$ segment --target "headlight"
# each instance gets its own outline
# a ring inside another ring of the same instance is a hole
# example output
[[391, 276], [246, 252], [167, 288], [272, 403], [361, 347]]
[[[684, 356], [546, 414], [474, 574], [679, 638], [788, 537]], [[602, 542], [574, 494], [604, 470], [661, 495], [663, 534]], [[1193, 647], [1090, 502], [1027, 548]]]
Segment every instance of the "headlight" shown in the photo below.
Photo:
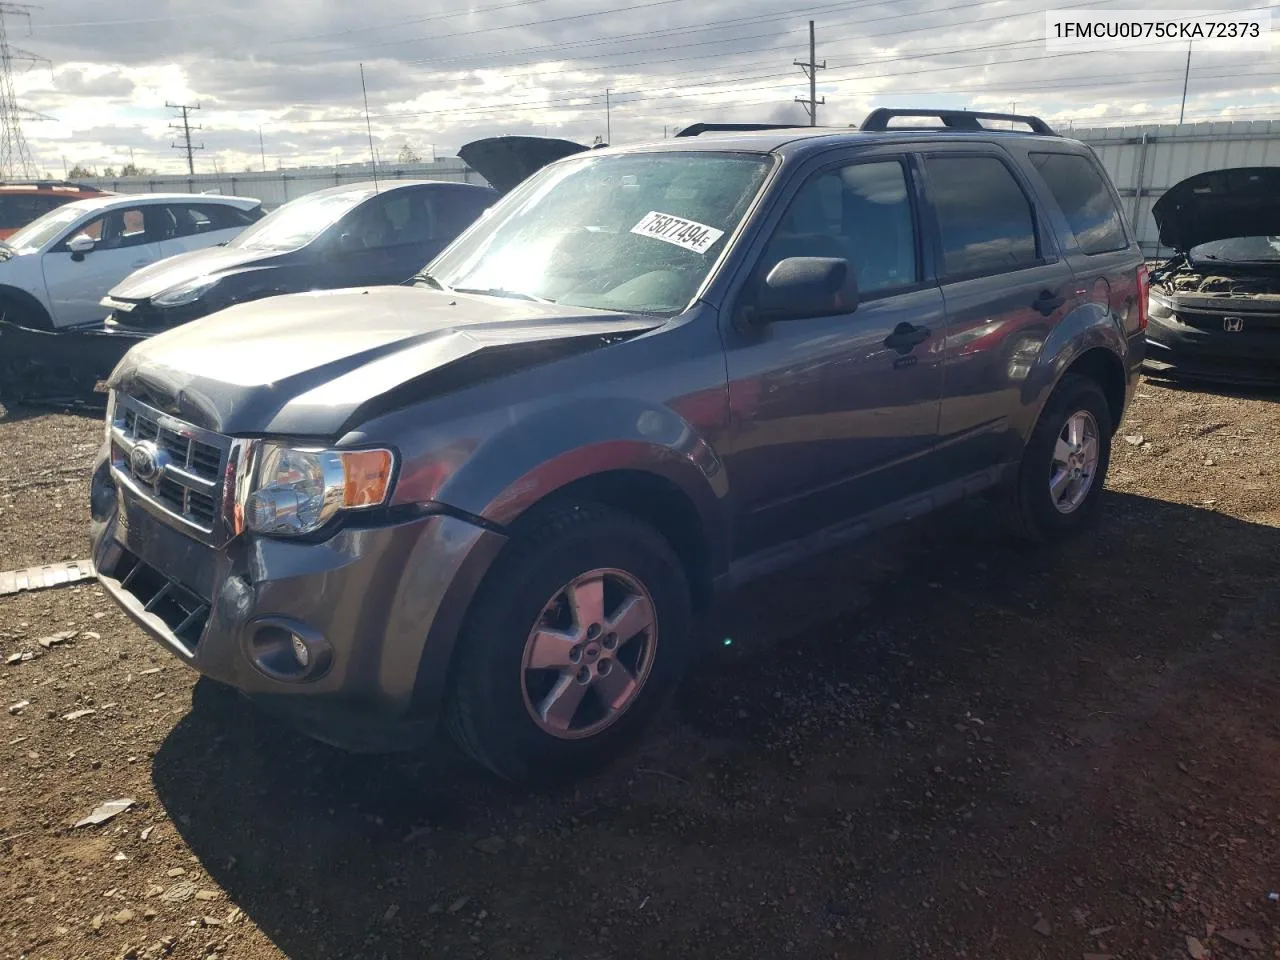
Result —
[[1173, 305], [1172, 301], [1153, 290], [1149, 292], [1148, 300], [1149, 308], [1149, 315], [1158, 318], [1168, 318], [1174, 315]]
[[175, 307], [189, 304], [197, 300], [218, 283], [218, 277], [200, 277], [196, 279], [180, 285], [151, 298], [151, 303], [156, 306], [165, 307]]
[[254, 489], [246, 501], [245, 520], [247, 528], [260, 533], [290, 536], [306, 535], [320, 529], [341, 511], [380, 507], [389, 498], [395, 461], [392, 451], [384, 449], [343, 451], [297, 448], [265, 442], [262, 446]]

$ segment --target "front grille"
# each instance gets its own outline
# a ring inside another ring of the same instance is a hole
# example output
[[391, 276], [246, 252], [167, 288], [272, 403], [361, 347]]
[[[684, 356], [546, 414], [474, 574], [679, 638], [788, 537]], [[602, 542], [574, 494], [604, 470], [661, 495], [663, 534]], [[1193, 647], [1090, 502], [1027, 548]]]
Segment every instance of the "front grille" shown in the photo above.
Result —
[[217, 525], [227, 463], [232, 441], [228, 438], [159, 412], [128, 396], [116, 395], [112, 428], [112, 465], [118, 476], [126, 479], [137, 494], [160, 508], [162, 512], [211, 538]]

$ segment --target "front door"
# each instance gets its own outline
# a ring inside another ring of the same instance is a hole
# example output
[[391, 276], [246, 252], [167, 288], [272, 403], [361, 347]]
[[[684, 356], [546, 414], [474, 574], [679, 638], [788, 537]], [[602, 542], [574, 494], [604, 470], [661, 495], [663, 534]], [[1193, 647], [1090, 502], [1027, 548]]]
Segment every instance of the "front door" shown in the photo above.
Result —
[[[163, 232], [163, 225], [158, 221], [166, 215], [163, 207], [156, 205], [139, 205], [134, 207], [117, 209], [90, 218], [72, 228], [42, 256], [42, 266], [55, 327], [64, 327], [103, 320], [106, 312], [99, 302], [112, 287], [131, 273], [158, 260], [162, 256], [158, 238]], [[67, 248], [68, 241], [83, 233], [95, 241], [93, 249], [87, 253], [73, 254]]]
[[852, 313], [754, 326], [726, 324], [726, 346], [732, 431], [726, 457], [735, 517], [735, 553], [740, 556], [772, 547], [912, 495], [931, 485], [928, 454], [935, 447], [942, 380], [943, 307], [940, 291], [924, 278], [917, 214], [906, 158], [891, 155], [855, 162], [835, 162], [813, 171], [799, 186], [778, 220], [741, 297], [749, 300], [752, 290], [781, 259], [800, 255], [848, 259], [858, 278], [861, 302]]

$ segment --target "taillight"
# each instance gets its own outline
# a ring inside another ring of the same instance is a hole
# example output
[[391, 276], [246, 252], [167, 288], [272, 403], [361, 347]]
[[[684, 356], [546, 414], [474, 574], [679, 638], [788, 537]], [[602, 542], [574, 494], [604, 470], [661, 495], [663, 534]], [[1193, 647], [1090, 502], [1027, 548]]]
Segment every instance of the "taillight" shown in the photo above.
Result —
[[1149, 305], [1149, 271], [1145, 263], [1138, 267], [1137, 274], [1138, 320], [1138, 332], [1145, 331], [1148, 325]]

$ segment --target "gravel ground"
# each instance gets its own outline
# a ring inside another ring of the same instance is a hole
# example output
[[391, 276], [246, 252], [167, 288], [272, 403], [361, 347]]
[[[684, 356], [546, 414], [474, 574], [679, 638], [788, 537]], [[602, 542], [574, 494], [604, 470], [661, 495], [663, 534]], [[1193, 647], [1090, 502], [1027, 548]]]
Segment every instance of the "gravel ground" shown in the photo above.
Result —
[[[986, 506], [970, 504], [874, 545], [828, 557], [736, 600], [718, 628], [734, 641], [698, 670], [638, 753], [571, 789], [530, 795], [493, 783], [441, 746], [412, 760], [351, 757], [304, 740], [188, 672], [133, 629], [92, 583], [0, 600], [0, 958], [25, 958], [515, 958], [1091, 958], [1280, 957], [1280, 866], [1275, 859], [1280, 821], [1280, 409], [1274, 396], [1200, 393], [1146, 383], [1117, 441], [1104, 519], [1095, 532], [1056, 549], [1029, 550], [1004, 543]], [[102, 428], [97, 420], [18, 410], [0, 420], [2, 569], [85, 556], [86, 472]], [[100, 826], [73, 826], [106, 800], [132, 799], [129, 809]]]

